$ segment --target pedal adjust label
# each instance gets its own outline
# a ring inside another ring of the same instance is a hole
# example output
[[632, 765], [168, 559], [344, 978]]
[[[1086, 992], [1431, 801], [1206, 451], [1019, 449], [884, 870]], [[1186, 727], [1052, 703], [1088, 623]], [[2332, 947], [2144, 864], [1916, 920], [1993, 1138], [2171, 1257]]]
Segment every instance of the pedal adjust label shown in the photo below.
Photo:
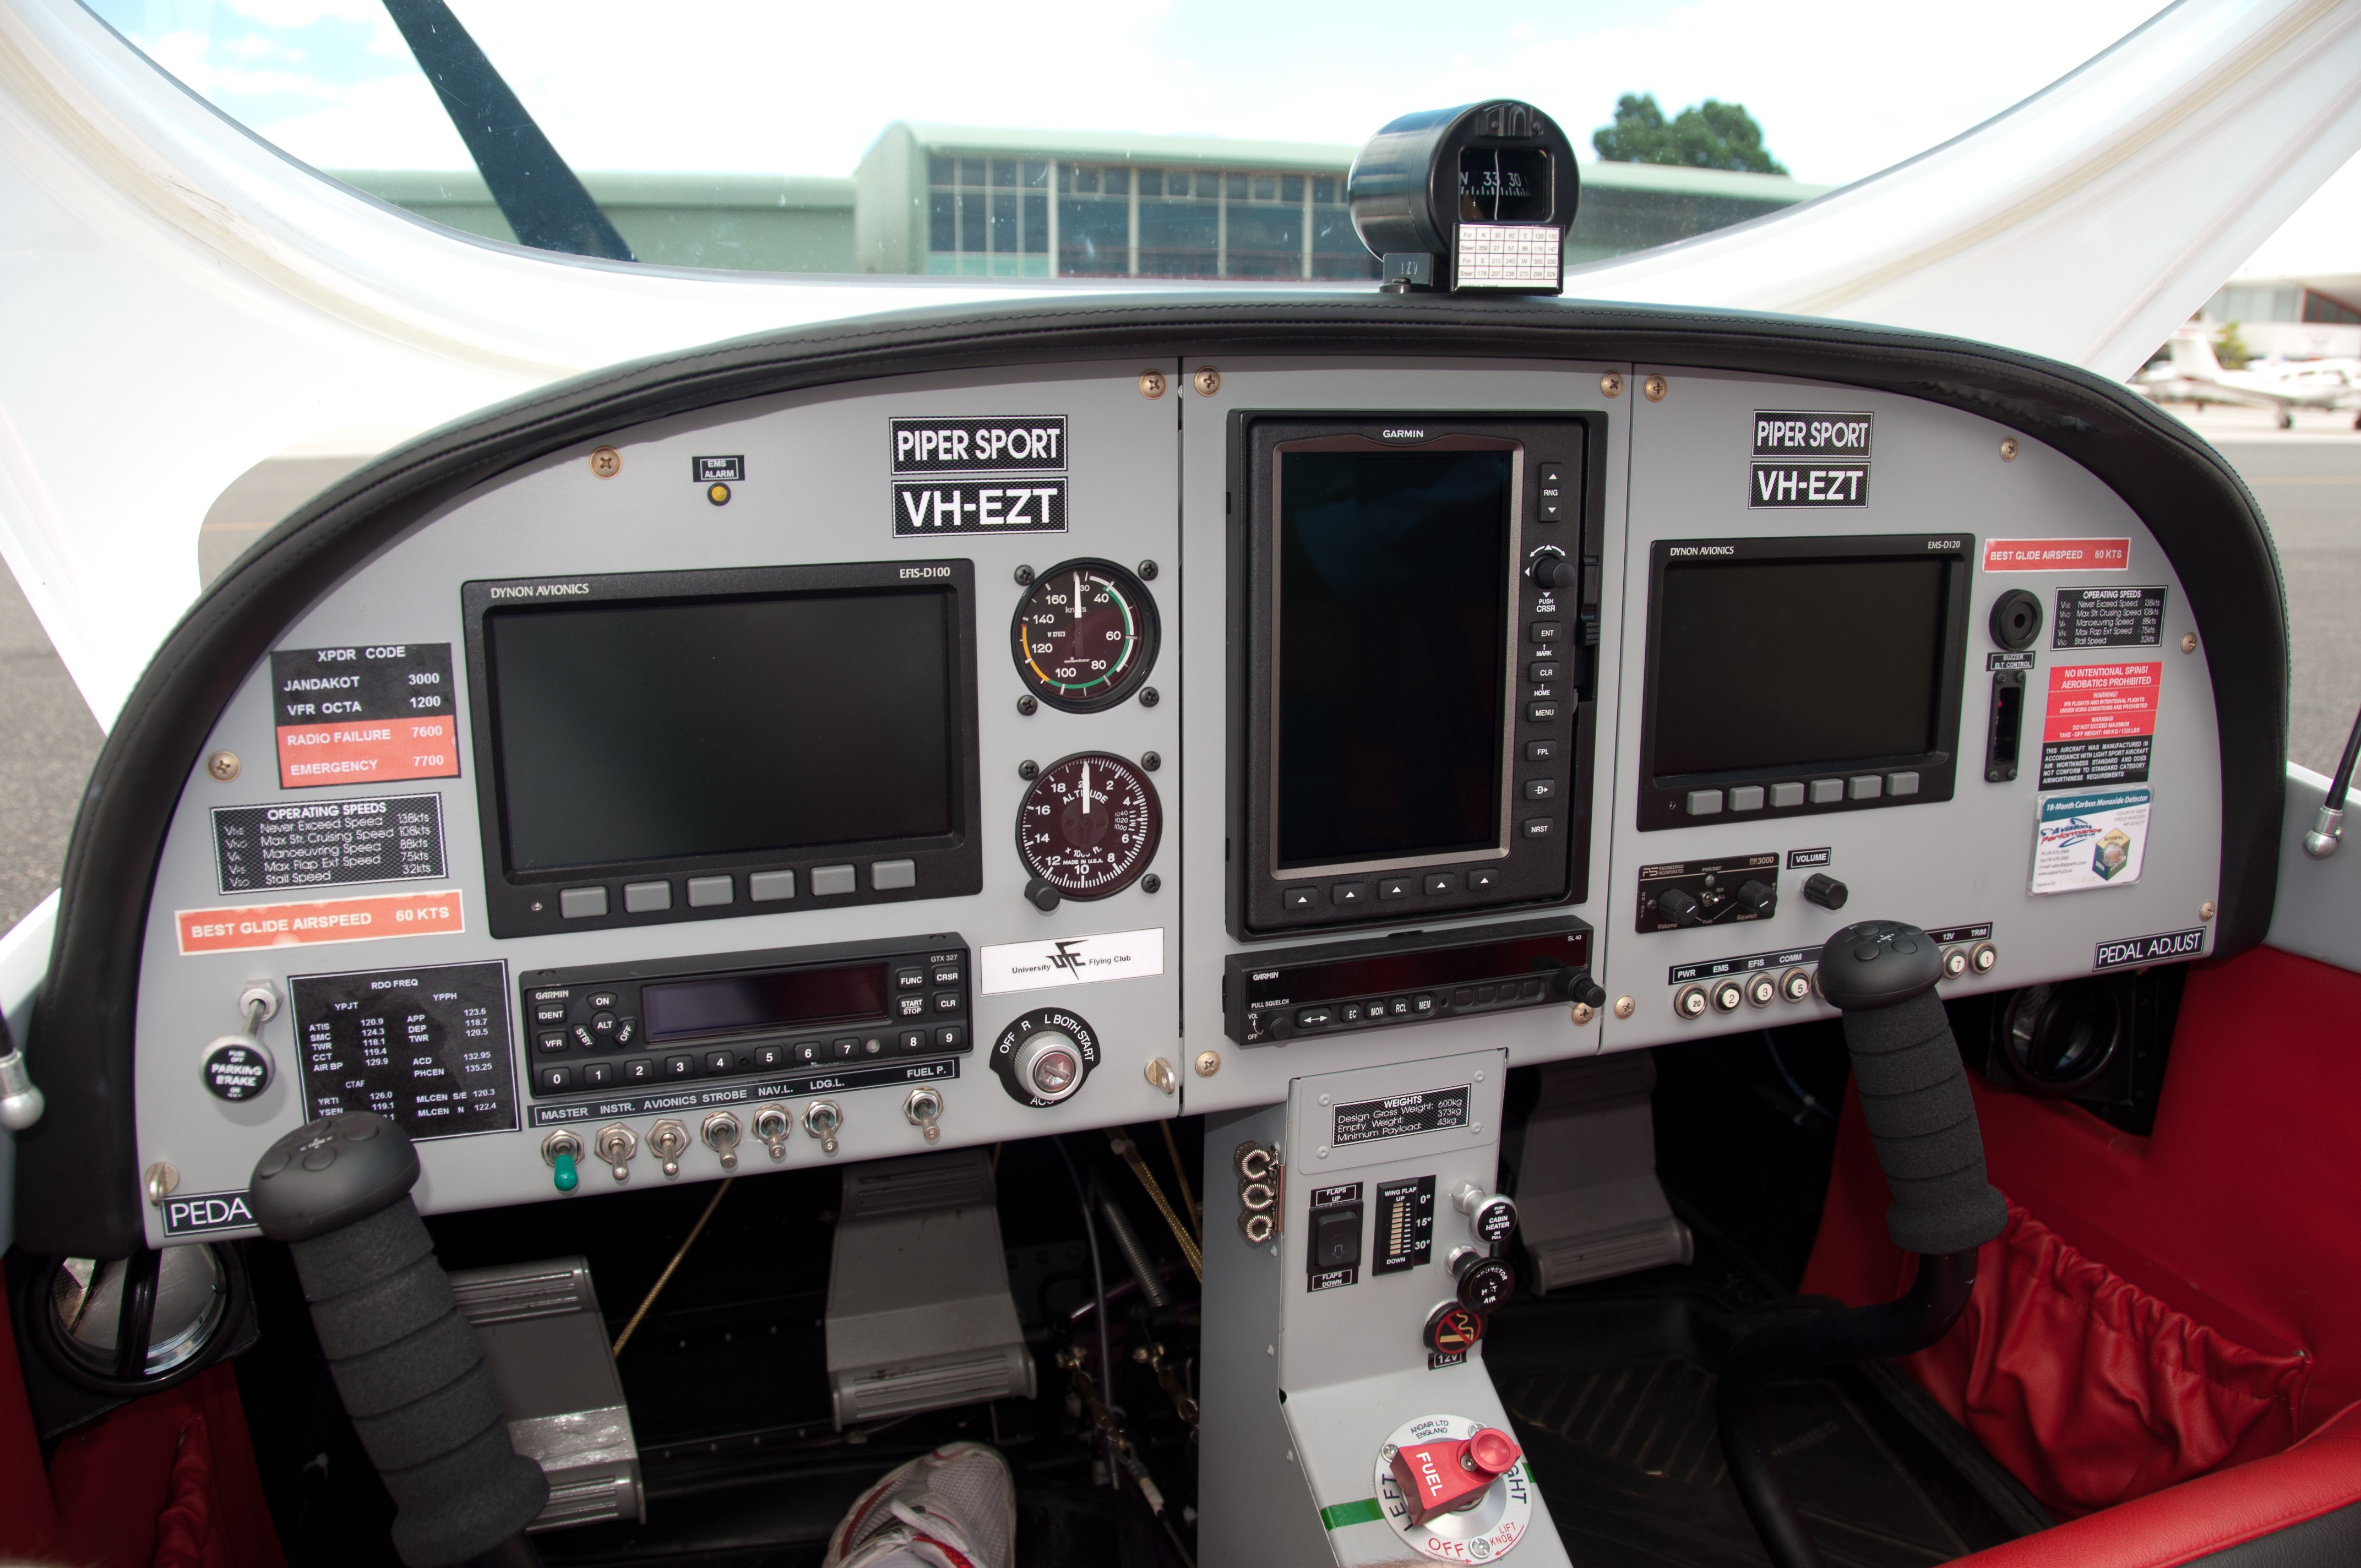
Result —
[[2136, 938], [2098, 944], [2094, 951], [2093, 971], [2142, 966], [2157, 962], [2201, 957], [2204, 949], [2206, 931], [2202, 927]]
[[451, 644], [433, 643], [280, 650], [270, 655], [280, 787], [298, 788], [459, 775]]
[[168, 1196], [161, 1205], [165, 1236], [179, 1236], [258, 1230], [257, 1223], [249, 1208], [247, 1191], [178, 1195]]

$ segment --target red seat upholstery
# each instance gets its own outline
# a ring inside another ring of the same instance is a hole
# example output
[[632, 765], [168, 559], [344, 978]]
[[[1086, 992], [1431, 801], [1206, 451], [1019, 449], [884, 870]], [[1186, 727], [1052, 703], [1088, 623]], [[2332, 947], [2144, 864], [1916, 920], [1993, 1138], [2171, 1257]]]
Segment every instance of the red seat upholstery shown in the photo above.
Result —
[[2175, 1568], [2361, 1503], [2361, 1404], [2348, 1408], [2301, 1442], [2273, 1456], [2223, 1470], [1957, 1561], [1957, 1568]]

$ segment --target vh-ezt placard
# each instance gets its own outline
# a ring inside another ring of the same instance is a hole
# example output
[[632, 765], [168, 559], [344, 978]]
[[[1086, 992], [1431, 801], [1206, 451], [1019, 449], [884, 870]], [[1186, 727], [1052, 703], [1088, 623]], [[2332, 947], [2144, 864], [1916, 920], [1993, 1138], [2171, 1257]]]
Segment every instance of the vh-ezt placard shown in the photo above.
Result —
[[1068, 447], [1065, 416], [942, 416], [891, 418], [893, 524], [896, 536], [1066, 532]]
[[1752, 509], [1863, 507], [1867, 505], [1874, 415], [1864, 411], [1754, 411], [1752, 427], [1752, 453], [1748, 505]]

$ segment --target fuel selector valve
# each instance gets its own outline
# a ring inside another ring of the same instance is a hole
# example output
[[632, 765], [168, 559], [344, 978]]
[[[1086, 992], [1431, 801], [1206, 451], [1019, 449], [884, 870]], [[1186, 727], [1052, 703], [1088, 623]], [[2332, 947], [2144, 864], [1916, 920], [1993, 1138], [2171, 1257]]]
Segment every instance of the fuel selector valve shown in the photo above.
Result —
[[1531, 1527], [1533, 1486], [1520, 1445], [1509, 1432], [1455, 1414], [1420, 1417], [1397, 1428], [1378, 1452], [1375, 1480], [1383, 1518], [1412, 1552], [1429, 1560], [1462, 1563], [1492, 1562], [1512, 1550]]

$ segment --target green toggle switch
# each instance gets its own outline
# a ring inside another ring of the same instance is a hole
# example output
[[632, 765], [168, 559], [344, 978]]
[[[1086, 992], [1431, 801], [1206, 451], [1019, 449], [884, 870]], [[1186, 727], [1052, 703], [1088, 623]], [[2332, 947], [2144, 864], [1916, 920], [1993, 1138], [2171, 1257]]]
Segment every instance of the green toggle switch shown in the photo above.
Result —
[[560, 1192], [570, 1192], [577, 1188], [579, 1179], [575, 1155], [560, 1151], [554, 1158], [554, 1184]]

